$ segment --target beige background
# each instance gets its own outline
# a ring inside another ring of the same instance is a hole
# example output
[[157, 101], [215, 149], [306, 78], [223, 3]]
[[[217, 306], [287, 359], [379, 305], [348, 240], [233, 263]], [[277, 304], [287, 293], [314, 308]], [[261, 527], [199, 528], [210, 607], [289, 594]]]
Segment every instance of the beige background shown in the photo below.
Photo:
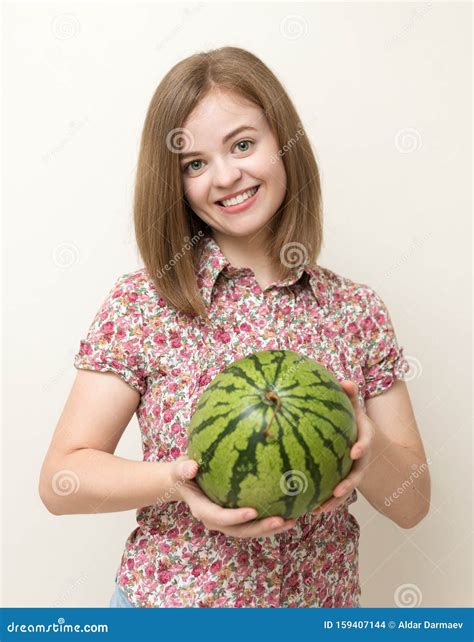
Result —
[[[470, 309], [471, 143], [471, 6], [467, 3], [243, 3], [230, 22], [226, 4], [89, 4], [4, 5], [4, 254], [5, 258], [3, 392], [4, 397], [2, 547], [3, 577], [1, 606], [107, 606], [126, 537], [135, 526], [135, 512], [52, 517], [43, 506], [37, 492], [39, 469], [74, 377], [73, 357], [94, 315], [117, 276], [141, 267], [135, 247], [131, 217], [133, 178], [144, 115], [157, 83], [174, 63], [196, 51], [229, 44], [246, 47], [262, 58], [283, 82], [298, 109], [321, 166], [325, 212], [325, 247], [319, 263], [351, 279], [371, 285], [387, 303], [399, 340], [412, 364], [408, 385], [430, 464], [432, 483], [432, 513], [414, 529], [404, 531], [374, 510], [361, 495], [351, 509], [361, 525], [360, 564], [363, 606], [472, 606], [472, 545]], [[134, 418], [124, 435], [116, 454], [141, 459], [138, 426]]]

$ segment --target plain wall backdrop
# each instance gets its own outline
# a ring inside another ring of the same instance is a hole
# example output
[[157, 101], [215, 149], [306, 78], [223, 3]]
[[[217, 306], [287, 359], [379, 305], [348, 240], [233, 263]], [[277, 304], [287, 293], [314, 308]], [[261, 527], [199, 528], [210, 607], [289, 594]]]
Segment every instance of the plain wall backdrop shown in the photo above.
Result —
[[[142, 126], [154, 89], [173, 64], [196, 52], [226, 45], [245, 47], [260, 57], [280, 79], [293, 100], [312, 143], [322, 174], [325, 241], [319, 264], [353, 280], [373, 286], [388, 306], [399, 342], [411, 364], [407, 383], [426, 451], [432, 482], [432, 511], [417, 527], [405, 531], [374, 510], [361, 494], [350, 509], [360, 523], [360, 573], [363, 606], [472, 607], [471, 364], [471, 5], [467, 3], [198, 3], [64, 3], [3, 5], [3, 132], [4, 290], [2, 508], [3, 607], [107, 607], [126, 538], [135, 527], [135, 511], [103, 514], [52, 516], [41, 503], [37, 489], [40, 467], [75, 376], [73, 357], [100, 305], [118, 276], [142, 267], [135, 244], [132, 216], [133, 184]], [[141, 461], [140, 434], [134, 416], [115, 454]]]

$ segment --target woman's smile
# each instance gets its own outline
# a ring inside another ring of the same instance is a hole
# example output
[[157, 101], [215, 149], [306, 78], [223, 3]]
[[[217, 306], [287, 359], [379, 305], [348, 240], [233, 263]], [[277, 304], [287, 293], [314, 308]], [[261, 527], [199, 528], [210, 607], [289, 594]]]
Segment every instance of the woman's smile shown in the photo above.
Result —
[[[223, 212], [227, 214], [236, 214], [248, 210], [256, 202], [260, 189], [260, 185], [255, 188], [250, 189], [235, 199], [229, 199], [230, 203], [227, 206], [223, 204], [223, 201], [216, 202], [217, 207]], [[241, 201], [236, 203], [235, 201]]]

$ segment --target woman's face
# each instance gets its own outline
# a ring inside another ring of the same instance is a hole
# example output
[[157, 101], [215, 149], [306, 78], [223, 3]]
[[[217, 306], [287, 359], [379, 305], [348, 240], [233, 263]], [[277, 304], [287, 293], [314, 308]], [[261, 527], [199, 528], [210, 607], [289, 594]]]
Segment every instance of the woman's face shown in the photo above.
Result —
[[[186, 131], [183, 137], [187, 143], [181, 154], [181, 167], [184, 191], [187, 201], [194, 212], [218, 233], [234, 237], [251, 237], [262, 231], [265, 236], [271, 233], [270, 221], [284, 200], [286, 189], [286, 174], [275, 137], [269, 127], [263, 111], [254, 105], [230, 94], [215, 90], [204, 98], [189, 116], [183, 127]], [[227, 208], [215, 203], [235, 193], [259, 186], [256, 195], [250, 199], [249, 203]], [[243, 126], [247, 127], [225, 140], [230, 133]]]

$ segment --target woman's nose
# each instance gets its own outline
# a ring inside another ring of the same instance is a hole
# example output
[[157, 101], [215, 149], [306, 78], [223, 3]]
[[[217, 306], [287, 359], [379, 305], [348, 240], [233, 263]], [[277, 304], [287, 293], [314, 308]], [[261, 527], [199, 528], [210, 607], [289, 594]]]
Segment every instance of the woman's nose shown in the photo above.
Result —
[[242, 174], [241, 170], [234, 166], [232, 163], [221, 160], [215, 163], [213, 170], [213, 182], [215, 187], [219, 188], [231, 186], [239, 180]]

